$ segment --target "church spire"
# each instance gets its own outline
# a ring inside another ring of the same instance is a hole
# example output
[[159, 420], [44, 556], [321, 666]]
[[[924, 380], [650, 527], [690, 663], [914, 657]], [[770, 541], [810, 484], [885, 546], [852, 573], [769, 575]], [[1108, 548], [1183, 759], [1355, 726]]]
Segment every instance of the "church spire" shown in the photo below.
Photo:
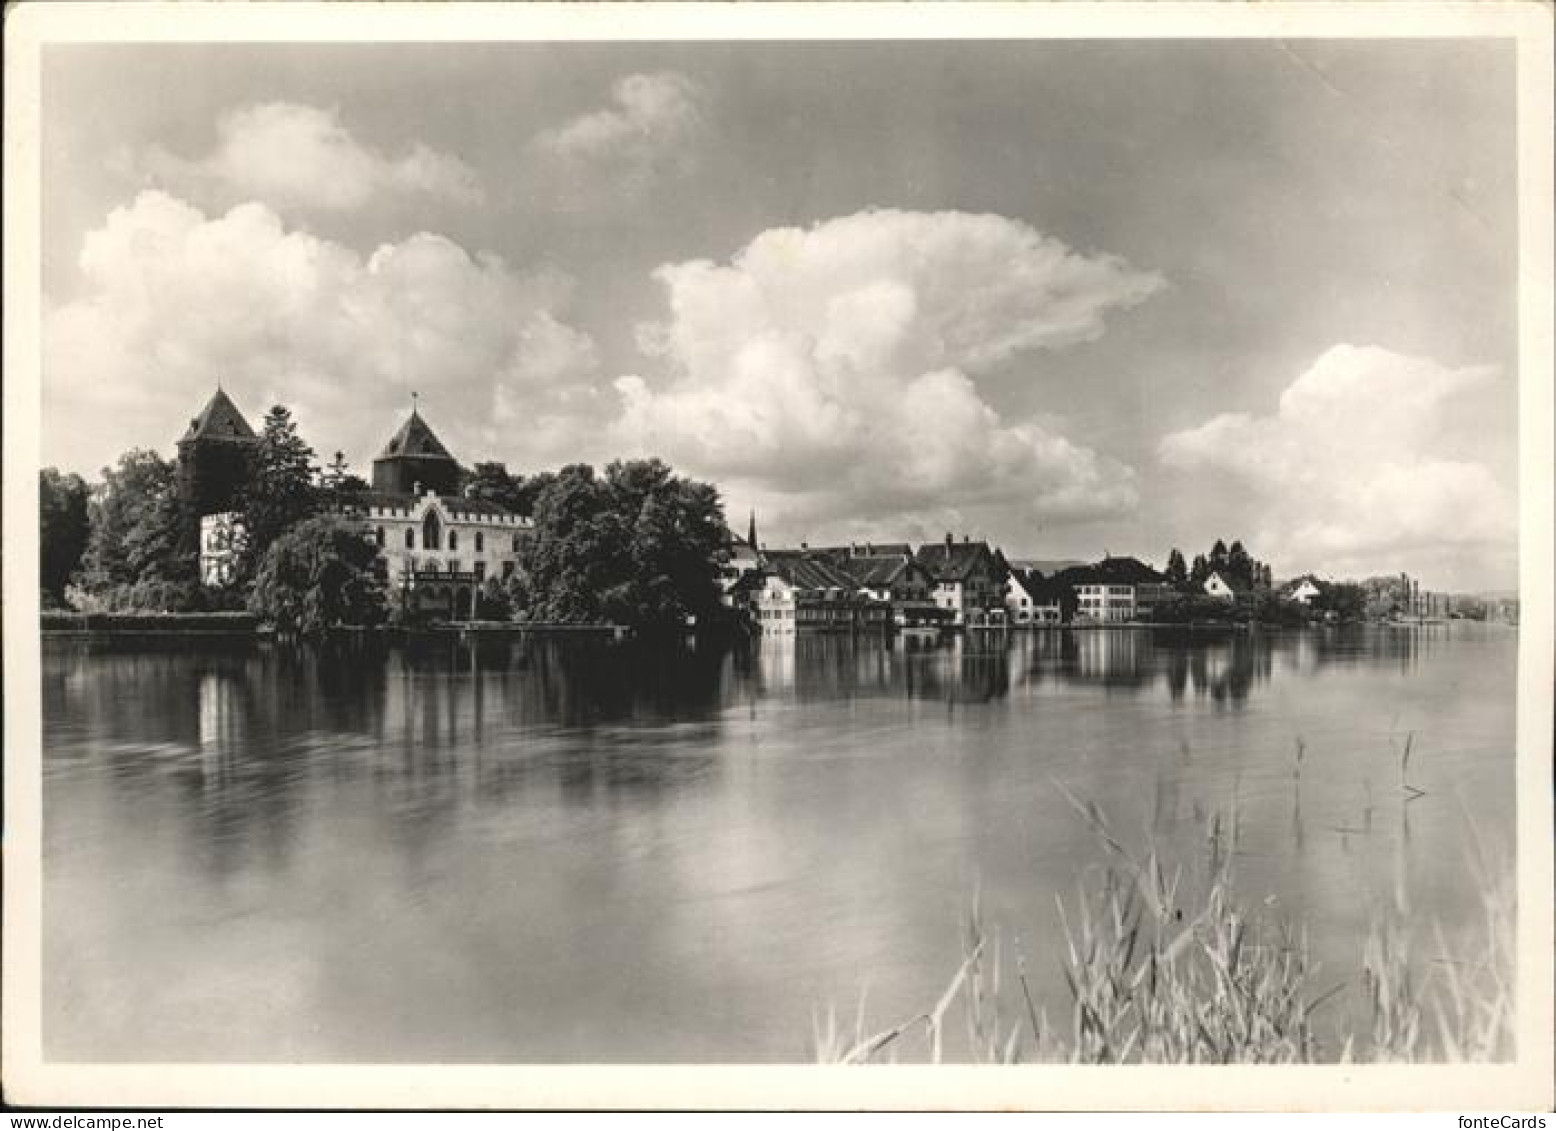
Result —
[[748, 533], [748, 542], [753, 552], [758, 551], [756, 520], [755, 521], [754, 508], [750, 513]]

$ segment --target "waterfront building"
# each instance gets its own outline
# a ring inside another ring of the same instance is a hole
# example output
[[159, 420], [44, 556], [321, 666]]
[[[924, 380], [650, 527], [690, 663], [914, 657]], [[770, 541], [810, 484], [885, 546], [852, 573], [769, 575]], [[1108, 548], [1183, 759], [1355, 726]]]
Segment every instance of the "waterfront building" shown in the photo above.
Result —
[[1148, 619], [1157, 606], [1171, 597], [1173, 591], [1165, 576], [1134, 557], [1115, 557], [1110, 555], [1095, 563], [1062, 571], [1054, 580], [1072, 589], [1075, 600], [1075, 620], [1106, 623]]
[[1305, 606], [1310, 604], [1313, 599], [1321, 595], [1321, 589], [1312, 575], [1307, 575], [1287, 583], [1283, 590], [1283, 596], [1287, 599], [1297, 602]]
[[389, 582], [412, 614], [437, 619], [474, 618], [478, 593], [488, 581], [512, 578], [533, 530], [531, 521], [492, 501], [461, 497], [457, 492], [460, 466], [415, 409], [373, 462], [374, 490], [347, 497], [345, 509], [362, 523], [385, 561]]
[[853, 579], [861, 595], [891, 607], [893, 622], [899, 626], [916, 626], [938, 623], [946, 616], [934, 599], [935, 579], [903, 546], [898, 552], [870, 554], [852, 554], [836, 563], [837, 567]]
[[1206, 594], [1217, 599], [1231, 602], [1238, 600], [1240, 596], [1246, 592], [1246, 587], [1219, 571], [1214, 571], [1206, 578], [1203, 587]]
[[[412, 613], [439, 620], [474, 616], [479, 589], [490, 579], [506, 580], [516, 572], [523, 548], [533, 533], [530, 521], [495, 503], [460, 496], [461, 466], [415, 409], [373, 462], [373, 490], [346, 495], [338, 506], [342, 514], [359, 522], [380, 553], [388, 580]], [[238, 502], [257, 437], [232, 400], [220, 387], [178, 443], [178, 484], [191, 529], [198, 532], [201, 579], [209, 587], [231, 583], [246, 538]]]
[[943, 543], [930, 543], [919, 547], [915, 559], [935, 581], [934, 598], [936, 605], [946, 611], [953, 625], [968, 627], [1001, 626], [1005, 621], [1005, 578], [1009, 571], [1003, 557], [983, 541], [972, 541], [966, 537], [958, 544], [948, 532]]
[[760, 586], [752, 588], [751, 603], [758, 626], [767, 634], [783, 634], [807, 631], [852, 631], [860, 629], [886, 629], [891, 622], [891, 605], [862, 594], [855, 579], [826, 560], [803, 550], [764, 551]]
[[1041, 574], [1012, 568], [1007, 579], [1005, 598], [1007, 616], [1010, 623], [1018, 625], [1058, 624], [1062, 618], [1062, 607], [1056, 587], [1044, 583]]

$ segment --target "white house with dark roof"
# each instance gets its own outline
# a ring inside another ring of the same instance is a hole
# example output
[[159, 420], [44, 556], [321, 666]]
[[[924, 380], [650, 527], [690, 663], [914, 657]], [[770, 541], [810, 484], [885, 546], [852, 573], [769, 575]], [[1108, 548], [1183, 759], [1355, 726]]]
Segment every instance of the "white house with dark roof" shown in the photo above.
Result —
[[926, 569], [935, 582], [934, 603], [947, 611], [954, 625], [970, 627], [1005, 624], [1005, 578], [1009, 571], [1004, 559], [985, 542], [965, 539], [957, 543], [948, 532], [944, 543], [927, 543], [919, 548], [914, 560]]
[[1110, 555], [1095, 563], [1065, 570], [1056, 575], [1055, 581], [1070, 588], [1076, 599], [1075, 618], [1080, 621], [1109, 623], [1148, 618], [1157, 605], [1170, 597], [1172, 589], [1163, 575], [1134, 557]]
[[1309, 605], [1313, 599], [1321, 595], [1322, 591], [1315, 578], [1311, 575], [1307, 575], [1286, 584], [1282, 591], [1282, 596], [1289, 600], [1305, 605]]
[[1203, 587], [1206, 594], [1219, 600], [1234, 601], [1245, 591], [1243, 587], [1219, 571], [1214, 571], [1206, 578]]
[[1030, 573], [1017, 569], [1011, 569], [1006, 584], [1005, 601], [1007, 616], [1011, 624], [1020, 625], [1057, 624], [1062, 620], [1062, 607], [1051, 586], [1043, 584]]

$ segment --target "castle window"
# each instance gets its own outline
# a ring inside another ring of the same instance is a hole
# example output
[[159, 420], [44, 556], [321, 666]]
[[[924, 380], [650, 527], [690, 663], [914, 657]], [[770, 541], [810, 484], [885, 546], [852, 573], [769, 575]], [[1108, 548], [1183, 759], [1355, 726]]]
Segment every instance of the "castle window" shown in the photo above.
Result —
[[448, 535], [447, 549], [455, 551], [458, 547], [458, 538], [457, 531], [451, 530]]
[[521, 549], [521, 538], [519, 534], [515, 533], [512, 540], [512, 548], [514, 553], [518, 553]]
[[439, 520], [436, 511], [429, 511], [423, 523], [423, 543], [425, 548], [436, 549], [441, 546], [441, 530]]
[[474, 548], [476, 553], [480, 553], [484, 552], [484, 539], [483, 532], [477, 531], [474, 536]]
[[481, 561], [474, 562], [474, 573], [476, 582], [484, 582], [486, 576], [485, 563]]
[[406, 549], [411, 549], [415, 548], [415, 532], [413, 527], [407, 527], [404, 533], [404, 541]]
[[385, 545], [386, 538], [384, 526], [378, 526], [375, 532], [375, 543], [378, 548], [383, 548]]

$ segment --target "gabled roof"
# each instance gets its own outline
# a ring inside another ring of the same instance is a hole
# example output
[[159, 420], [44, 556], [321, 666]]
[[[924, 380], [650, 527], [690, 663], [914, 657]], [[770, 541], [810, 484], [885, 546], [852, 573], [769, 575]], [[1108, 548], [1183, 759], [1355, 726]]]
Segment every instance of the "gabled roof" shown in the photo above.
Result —
[[928, 571], [936, 581], [964, 581], [985, 559], [992, 565], [996, 565], [998, 559], [986, 542], [980, 541], [926, 543], [918, 549], [915, 560]]
[[806, 551], [779, 550], [764, 552], [768, 570], [796, 588], [811, 590], [828, 589], [855, 590], [859, 585], [854, 579], [825, 560], [811, 556]]
[[181, 440], [211, 439], [244, 441], [256, 439], [256, 435], [237, 407], [222, 389], [218, 388], [199, 415], [191, 419], [190, 427]]
[[809, 546], [806, 551], [810, 556], [823, 558], [840, 567], [846, 567], [850, 561], [863, 558], [891, 556], [912, 556], [912, 546], [906, 543], [881, 543], [866, 542], [832, 546]]
[[401, 427], [390, 439], [376, 459], [381, 460], [409, 457], [454, 460], [452, 456], [414, 408], [410, 415]]
[[872, 589], [887, 588], [898, 583], [904, 573], [913, 568], [923, 569], [905, 553], [892, 553], [853, 557], [835, 564], [851, 577], [859, 587]]
[[1045, 577], [1041, 571], [1034, 570], [1012, 569], [1011, 574], [1031, 598], [1035, 605], [1059, 605], [1065, 597], [1069, 587], [1058, 579], [1057, 575], [1051, 578]]
[[1220, 570], [1209, 573], [1204, 584], [1208, 586], [1211, 579], [1219, 579], [1232, 593], [1242, 593], [1250, 591], [1249, 587], [1226, 573]]
[[1325, 583], [1312, 574], [1304, 574], [1287, 581], [1280, 586], [1278, 591], [1282, 594], [1294, 592], [1306, 585], [1310, 585], [1316, 589], [1323, 590]]

